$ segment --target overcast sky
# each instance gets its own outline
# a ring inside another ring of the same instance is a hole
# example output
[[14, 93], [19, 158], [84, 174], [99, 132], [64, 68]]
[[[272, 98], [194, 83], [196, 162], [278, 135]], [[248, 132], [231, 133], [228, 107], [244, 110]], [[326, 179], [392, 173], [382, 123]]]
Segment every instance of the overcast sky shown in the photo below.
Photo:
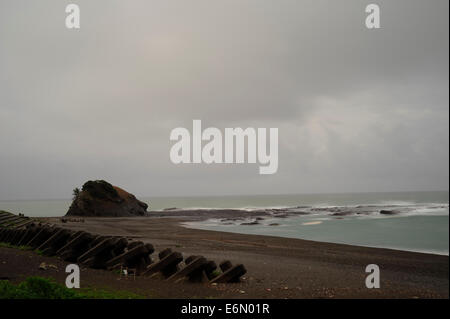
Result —
[[[55, 0], [51, 1], [1, 0], [0, 5], [0, 199], [69, 198], [72, 189], [89, 179], [105, 179], [140, 196], [386, 191], [429, 190], [449, 190], [449, 83], [448, 0], [363, 1], [237, 0], [121, 1]], [[279, 127], [279, 169], [275, 175], [259, 175], [257, 164], [195, 164], [175, 165], [170, 162], [170, 131], [177, 126], [192, 129], [192, 119], [201, 119], [204, 127]], [[365, 26], [365, 5], [375, 1], [381, 8], [381, 30], [368, 30]], [[65, 29], [65, 6], [73, 1], [81, 7], [81, 30]]]

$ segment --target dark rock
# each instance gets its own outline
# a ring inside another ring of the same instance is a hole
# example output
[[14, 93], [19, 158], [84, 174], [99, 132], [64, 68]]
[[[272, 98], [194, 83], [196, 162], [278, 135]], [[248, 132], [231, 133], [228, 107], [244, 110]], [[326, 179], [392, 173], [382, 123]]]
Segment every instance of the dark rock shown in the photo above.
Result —
[[81, 191], [74, 192], [75, 196], [66, 216], [86, 216], [109, 217], [121, 217], [144, 216], [147, 211], [148, 205], [140, 201], [133, 195], [118, 187], [112, 185], [105, 181], [99, 180], [101, 181], [89, 181], [84, 184]]
[[395, 215], [399, 213], [399, 212], [391, 210], [382, 210], [381, 209], [380, 214], [387, 215]]
[[301, 211], [296, 211], [298, 212], [294, 212], [293, 214], [300, 215], [309, 215], [310, 213], [309, 212]]
[[239, 225], [257, 225], [260, 223], [258, 221], [255, 221], [251, 222], [242, 223]]
[[236, 221], [240, 221], [244, 219], [240, 217], [236, 217], [238, 218], [226, 218], [219, 220], [222, 222]]
[[341, 211], [339, 212], [333, 213], [332, 216], [347, 216], [352, 214], [352, 212], [346, 211]]

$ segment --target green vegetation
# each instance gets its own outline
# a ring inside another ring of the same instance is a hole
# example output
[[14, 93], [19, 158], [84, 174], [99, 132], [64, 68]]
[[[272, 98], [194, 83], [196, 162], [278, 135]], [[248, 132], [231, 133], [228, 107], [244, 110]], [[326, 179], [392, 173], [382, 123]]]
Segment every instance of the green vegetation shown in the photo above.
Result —
[[70, 289], [54, 281], [55, 280], [39, 277], [29, 277], [24, 281], [16, 285], [15, 285], [5, 280], [0, 280], [0, 299], [143, 299], [144, 297], [130, 292], [122, 291], [110, 291], [92, 288]]
[[40, 256], [44, 256], [43, 251], [41, 250], [36, 249], [34, 252], [38, 255]]
[[2, 223], [2, 227], [7, 227], [15, 225], [18, 221], [16, 220], [12, 221], [6, 221]]
[[32, 247], [21, 245], [23, 246], [18, 246], [12, 245], [8, 243], [0, 242], [0, 247], [9, 248], [13, 248], [23, 250], [31, 250], [32, 248]]
[[75, 201], [80, 193], [80, 190], [77, 186], [76, 188], [74, 188], [72, 193], [73, 197], [73, 201], [74, 199]]
[[[25, 251], [26, 250], [33, 250], [33, 248], [32, 247], [23, 245], [19, 246], [13, 245], [8, 243], [0, 242], [0, 247], [8, 248], [12, 248], [21, 250]], [[43, 253], [41, 250], [37, 250], [37, 248], [34, 252], [42, 257]]]

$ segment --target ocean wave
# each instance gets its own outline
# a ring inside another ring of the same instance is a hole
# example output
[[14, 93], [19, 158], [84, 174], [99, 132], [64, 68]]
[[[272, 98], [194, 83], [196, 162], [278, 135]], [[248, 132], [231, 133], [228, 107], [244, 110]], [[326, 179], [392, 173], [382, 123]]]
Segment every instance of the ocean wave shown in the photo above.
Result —
[[301, 218], [332, 219], [359, 218], [383, 218], [396, 217], [419, 216], [449, 216], [449, 204], [445, 203], [423, 203], [421, 204], [414, 204], [400, 205], [396, 204], [364, 205], [330, 206], [317, 206], [299, 205], [288, 207], [255, 207], [233, 208], [228, 209], [220, 208], [190, 208], [164, 210], [161, 214], [163, 216], [201, 216], [207, 219], [206, 222], [218, 225], [228, 226], [237, 225], [261, 225], [278, 224], [281, 219], [297, 217]]

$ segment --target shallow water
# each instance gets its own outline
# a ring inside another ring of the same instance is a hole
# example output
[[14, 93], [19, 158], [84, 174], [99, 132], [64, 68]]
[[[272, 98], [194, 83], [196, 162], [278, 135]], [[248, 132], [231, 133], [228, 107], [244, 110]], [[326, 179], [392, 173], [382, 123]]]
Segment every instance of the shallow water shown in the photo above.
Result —
[[[448, 227], [449, 223], [449, 216], [412, 216], [368, 218], [364, 217], [347, 217], [340, 219], [322, 217], [298, 216], [281, 219], [277, 218], [269, 218], [262, 221], [257, 225], [222, 225], [216, 220], [210, 220], [206, 222], [186, 223], [187, 227], [193, 228], [249, 234], [267, 235], [290, 238], [306, 239], [316, 241], [349, 244], [362, 246], [387, 248], [420, 252], [449, 255]], [[269, 226], [274, 223], [279, 224], [278, 226]]]

